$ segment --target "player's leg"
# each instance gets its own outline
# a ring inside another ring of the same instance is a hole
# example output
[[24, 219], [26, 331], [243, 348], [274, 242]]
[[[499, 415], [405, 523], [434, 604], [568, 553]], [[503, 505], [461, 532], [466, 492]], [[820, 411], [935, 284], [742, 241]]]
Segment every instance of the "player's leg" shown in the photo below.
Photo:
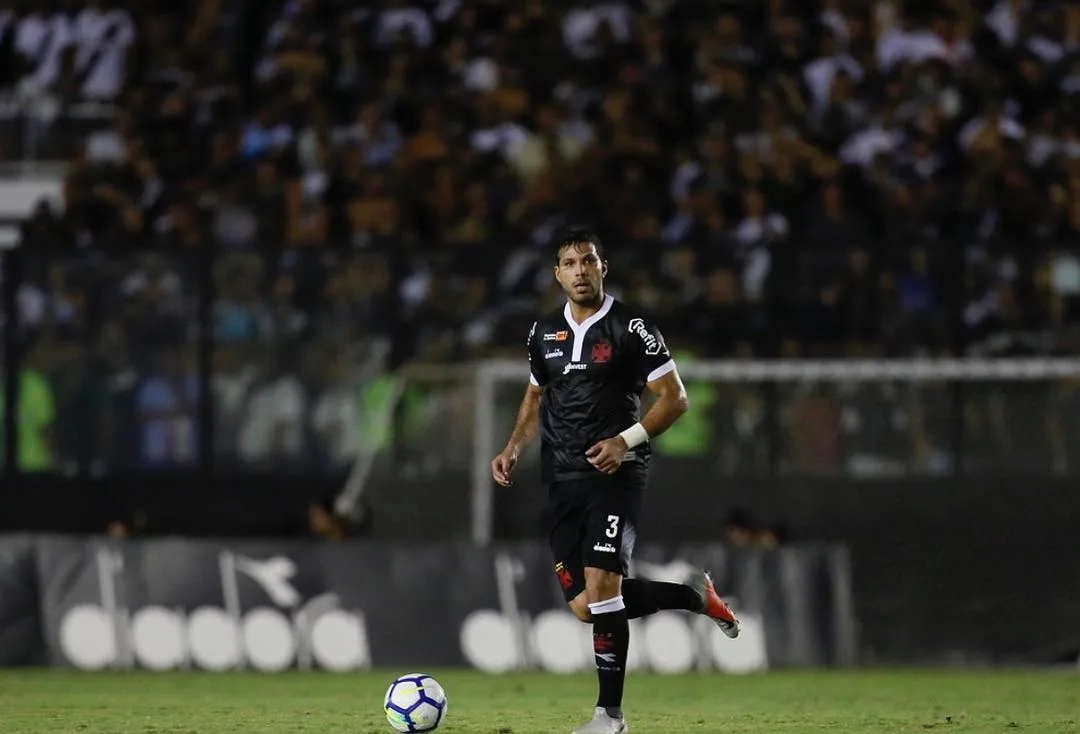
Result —
[[556, 578], [571, 610], [580, 620], [587, 623], [591, 621], [585, 589], [585, 577], [581, 550], [584, 541], [588, 494], [579, 482], [563, 482], [550, 485], [548, 495], [548, 512], [550, 517], [549, 544], [552, 553]]
[[[661, 611], [687, 611], [708, 616], [730, 638], [738, 637], [740, 630], [738, 618], [717, 593], [710, 575], [705, 570], [697, 570], [686, 583], [661, 582], [629, 577], [622, 579], [621, 592], [629, 620], [643, 618]], [[592, 623], [588, 597], [583, 582], [564, 587], [570, 609], [582, 622]], [[556, 566], [556, 573], [561, 575], [561, 563]], [[581, 579], [580, 574], [571, 577]]]
[[685, 610], [710, 617], [729, 638], [738, 637], [740, 629], [738, 619], [717, 593], [710, 575], [704, 569], [693, 573], [686, 583], [660, 582], [634, 578], [623, 578], [622, 593], [630, 619], [645, 617], [662, 610]]
[[626, 605], [628, 616], [631, 620], [648, 616], [663, 610], [684, 610], [701, 614], [705, 607], [703, 599], [694, 588], [687, 584], [653, 581], [635, 578], [624, 578], [622, 584], [622, 594]]
[[[555, 564], [555, 573], [565, 598], [572, 612], [582, 621], [588, 623], [593, 621], [595, 615], [589, 600], [597, 595], [595, 568], [584, 569], [583, 548], [588, 547], [589, 532], [588, 527], [590, 494], [593, 489], [592, 483], [570, 482], [552, 486], [549, 490], [548, 508], [551, 516], [549, 541]], [[610, 718], [607, 709], [597, 706], [593, 720], [576, 730], [574, 734], [621, 734], [627, 730], [620, 713], [618, 718]]]
[[607, 477], [597, 480], [591, 494], [582, 555], [584, 560], [585, 591], [593, 627], [593, 642], [598, 681], [598, 697], [593, 720], [576, 730], [577, 734], [618, 734], [628, 730], [621, 710], [629, 645], [629, 619], [622, 591], [622, 580], [627, 571], [632, 551], [644, 485], [628, 472], [619, 478]]
[[[557, 564], [556, 571], [572, 612], [583, 622], [593, 622], [590, 604], [621, 595], [628, 619], [638, 619], [663, 610], [682, 610], [709, 616], [729, 638], [736, 638], [740, 630], [738, 619], [717, 593], [709, 573], [698, 570], [684, 583], [659, 582], [625, 577], [636, 537], [636, 525], [648, 480], [646, 471], [627, 466], [619, 473], [617, 481], [611, 477], [559, 485], [558, 492], [550, 494], [553, 517], [553, 548]], [[587, 557], [599, 557], [602, 563], [616, 555], [619, 561], [608, 565], [619, 570], [620, 577], [597, 569], [584, 572], [593, 576], [592, 593], [586, 591], [587, 579], [582, 579], [579, 560], [587, 567]], [[612, 506], [604, 507], [596, 503], [597, 492], [606, 487], [612, 492]], [[581, 533], [586, 532], [583, 502], [588, 502], [590, 542], [580, 545]], [[611, 527], [612, 518], [618, 518], [616, 530]], [[561, 535], [556, 544], [555, 534]], [[608, 551], [604, 546], [617, 550]], [[580, 547], [580, 555], [574, 553]]]

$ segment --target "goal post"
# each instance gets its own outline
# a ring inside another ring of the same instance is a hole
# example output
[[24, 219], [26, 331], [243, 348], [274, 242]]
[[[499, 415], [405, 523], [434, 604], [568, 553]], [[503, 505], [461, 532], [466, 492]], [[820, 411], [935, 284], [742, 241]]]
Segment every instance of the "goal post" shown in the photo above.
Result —
[[[919, 359], [885, 360], [708, 360], [679, 363], [679, 372], [686, 383], [791, 387], [826, 384], [845, 389], [870, 383], [895, 384], [912, 386], [935, 385], [951, 388], [968, 384], [991, 384], [999, 388], [1018, 388], [1043, 383], [1053, 390], [1056, 384], [1080, 379], [1080, 358]], [[497, 406], [508, 401], [515, 390], [519, 400], [528, 381], [528, 368], [524, 359], [479, 361], [473, 365], [473, 426], [470, 507], [472, 541], [478, 545], [488, 545], [494, 537], [496, 510], [496, 489], [490, 474], [490, 460], [501, 448], [513, 425], [504, 421]]]

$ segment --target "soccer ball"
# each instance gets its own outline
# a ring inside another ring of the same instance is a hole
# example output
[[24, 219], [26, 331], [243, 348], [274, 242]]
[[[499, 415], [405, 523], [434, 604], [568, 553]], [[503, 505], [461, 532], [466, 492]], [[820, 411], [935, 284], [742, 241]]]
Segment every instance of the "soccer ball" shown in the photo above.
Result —
[[441, 685], [431, 676], [420, 673], [411, 673], [402, 676], [393, 681], [385, 694], [384, 707], [388, 722], [395, 731], [404, 733], [433, 731], [444, 721], [448, 706], [447, 696]]

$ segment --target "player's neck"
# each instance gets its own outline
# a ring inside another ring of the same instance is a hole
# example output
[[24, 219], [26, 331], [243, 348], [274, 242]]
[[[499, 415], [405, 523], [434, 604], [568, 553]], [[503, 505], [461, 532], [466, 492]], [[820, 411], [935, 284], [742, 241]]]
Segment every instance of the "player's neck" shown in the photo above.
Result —
[[579, 304], [573, 301], [567, 301], [570, 308], [570, 314], [572, 318], [576, 323], [580, 324], [598, 312], [604, 304], [605, 298], [604, 292], [600, 291], [594, 302], [590, 304]]

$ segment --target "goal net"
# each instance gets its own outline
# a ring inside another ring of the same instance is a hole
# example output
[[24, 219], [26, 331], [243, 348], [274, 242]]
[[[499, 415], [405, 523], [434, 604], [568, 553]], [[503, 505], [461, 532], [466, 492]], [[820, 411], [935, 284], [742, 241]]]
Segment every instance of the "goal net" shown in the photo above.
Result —
[[[672, 431], [654, 441], [654, 486], [688, 477], [843, 477], [864, 479], [990, 474], [1043, 475], [1068, 471], [1071, 457], [1080, 456], [1080, 358], [875, 360], [679, 361], [680, 372], [690, 394], [691, 410]], [[468, 509], [469, 537], [480, 545], [499, 538], [536, 537], [544, 533], [539, 519], [545, 494], [539, 480], [537, 441], [521, 457], [512, 489], [496, 488], [488, 466], [509, 435], [529, 374], [523, 360], [496, 360], [476, 364], [458, 374], [459, 396], [467, 400], [470, 425], [446, 424], [439, 427], [460, 451], [466, 431], [471, 435]]]

